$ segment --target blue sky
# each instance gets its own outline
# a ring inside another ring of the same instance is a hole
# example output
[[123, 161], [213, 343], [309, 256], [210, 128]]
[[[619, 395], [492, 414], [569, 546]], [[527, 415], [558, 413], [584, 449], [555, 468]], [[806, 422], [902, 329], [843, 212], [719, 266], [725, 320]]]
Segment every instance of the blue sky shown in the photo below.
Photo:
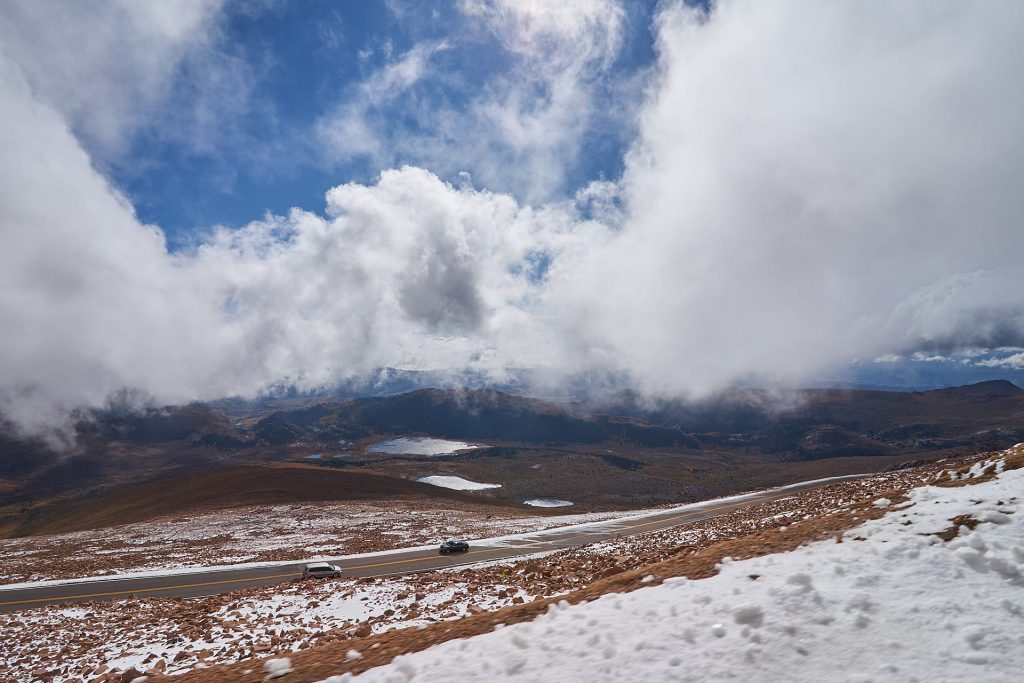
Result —
[[[294, 206], [320, 211], [328, 188], [349, 181], [372, 183], [382, 168], [380, 159], [359, 155], [343, 159], [325, 152], [315, 133], [319, 121], [358, 96], [358, 86], [421, 44], [443, 41], [447, 46], [431, 57], [432, 73], [415, 86], [415, 106], [407, 96], [385, 103], [374, 112], [392, 128], [414, 131], [427, 124], [417, 118], [416, 107], [444, 107], [457, 111], [496, 78], [508, 72], [515, 59], [489, 31], [466, 29], [467, 20], [452, 2], [369, 2], [345, 3], [313, 0], [302, 2], [229, 2], [224, 8], [210, 48], [217, 56], [183, 62], [176, 71], [155, 127], [143, 125], [129, 132], [125, 149], [107, 155], [100, 146], [89, 146], [95, 161], [132, 202], [140, 218], [163, 228], [173, 249], [189, 242], [192, 231], [207, 232], [211, 225], [241, 226], [270, 212], [281, 215]], [[580, 134], [586, 153], [566, 161], [566, 176], [544, 197], [569, 196], [592, 179], [619, 177], [632, 130], [621, 121], [598, 117]], [[199, 99], [210, 95], [195, 88], [196, 70], [230, 60], [236, 73], [225, 85], [247, 91], [239, 105], [222, 110], [211, 124], [216, 142], [200, 149], [183, 143], [180, 135], [167, 136], [165, 121], [186, 127]], [[655, 3], [627, 2], [622, 45], [602, 80], [611, 85], [636, 76], [652, 66], [654, 55], [650, 24]], [[398, 147], [387, 157], [385, 167], [424, 161]], [[623, 106], [609, 84], [595, 88], [610, 106]], [[519, 189], [512, 183], [494, 188], [515, 193]], [[441, 170], [439, 174], [451, 181], [458, 178]], [[472, 159], [463, 170], [473, 173]]]

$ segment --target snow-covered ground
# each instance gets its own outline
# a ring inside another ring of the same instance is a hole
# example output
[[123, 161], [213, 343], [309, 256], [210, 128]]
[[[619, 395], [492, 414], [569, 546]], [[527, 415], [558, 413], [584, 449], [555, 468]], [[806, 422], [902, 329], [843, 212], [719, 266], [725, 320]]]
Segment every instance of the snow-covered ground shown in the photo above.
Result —
[[[250, 657], [294, 652], [316, 644], [445, 620], [570, 592], [611, 571], [622, 571], [664, 558], [682, 544], [701, 545], [762, 528], [772, 528], [841, 507], [845, 501], [891, 488], [891, 475], [841, 484], [834, 488], [760, 504], [751, 509], [682, 527], [609, 541], [564, 551], [539, 553], [525, 559], [500, 561], [412, 576], [369, 580], [309, 581], [270, 586], [196, 600], [135, 599], [82, 605], [54, 606], [0, 616], [0, 633], [7, 629], [16, 634], [0, 652], [0, 665], [21, 672], [36, 670], [54, 671], [54, 682], [93, 678], [100, 670], [182, 672], [207, 664], [231, 663]], [[549, 518], [562, 530], [570, 523], [583, 530], [594, 524], [601, 515], [574, 515]]]
[[[454, 510], [437, 503], [398, 501], [353, 503], [331, 503], [254, 506], [194, 515], [181, 515], [96, 530], [0, 540], [0, 585], [23, 586], [47, 581], [178, 573], [191, 569], [214, 569], [231, 566], [269, 566], [432, 545], [452, 537], [498, 543], [515, 535], [615, 519], [635, 518], [668, 510], [696, 509], [731, 501], [740, 501], [756, 496], [754, 492], [678, 506], [629, 511], [603, 512], [539, 517], [499, 513], [487, 506]], [[776, 488], [778, 492], [812, 483], [848, 480], [852, 477], [834, 477]], [[570, 501], [542, 500], [531, 502], [544, 507], [571, 505]]]
[[[352, 661], [343, 654], [367, 637], [384, 637], [385, 632], [453, 620], [476, 613], [570, 594], [601, 578], [627, 572], [645, 575], [648, 567], [724, 541], [754, 534], [790, 533], [813, 521], [867, 501], [873, 514], [899, 506], [897, 493], [931, 481], [952, 481], [947, 468], [958, 467], [957, 481], [989, 476], [1000, 467], [998, 458], [972, 468], [975, 459], [851, 480], [834, 481], [830, 485], [741, 508], [729, 514], [670, 529], [614, 539], [567, 550], [539, 553], [523, 559], [502, 561], [402, 577], [289, 582], [192, 600], [148, 598], [40, 608], [0, 615], [0, 633], [5, 635], [0, 654], [0, 669], [20, 681], [42, 678], [58, 683], [114, 676], [116, 682], [125, 671], [176, 674], [210, 665], [235, 663], [242, 669], [263, 671], [263, 664], [250, 658], [293, 657], [296, 668], [309, 647], [343, 645], [341, 659], [330, 658], [324, 662]], [[591, 527], [601, 515], [569, 515], [543, 520], [560, 527], [574, 522], [581, 531]], [[716, 503], [708, 502], [687, 506], [691, 510]], [[743, 500], [743, 495], [722, 500]]]
[[841, 539], [814, 543], [791, 552], [723, 564], [718, 575], [704, 580], [669, 579], [663, 584], [572, 606], [562, 603], [537, 620], [409, 654], [353, 678], [348, 674], [329, 678], [327, 682], [488, 681], [790, 681], [864, 683], [871, 681], [985, 681], [989, 683], [1020, 681], [1024, 670], [1024, 515], [1019, 514], [1024, 493], [1024, 469], [1004, 471], [999, 458], [968, 472], [968, 479], [999, 472], [994, 479], [962, 487], [925, 486], [912, 491], [907, 502], [877, 501], [889, 514], [848, 531]]
[[635, 512], [595, 513], [544, 517], [499, 515], [491, 508], [455, 510], [427, 503], [391, 502], [378, 503], [326, 503], [249, 507], [197, 515], [172, 517], [98, 530], [24, 538], [0, 539], [0, 585], [82, 577], [94, 577], [246, 563], [263, 565], [323, 557], [333, 557], [439, 543], [446, 538], [458, 537], [470, 540], [514, 534], [625, 516]]

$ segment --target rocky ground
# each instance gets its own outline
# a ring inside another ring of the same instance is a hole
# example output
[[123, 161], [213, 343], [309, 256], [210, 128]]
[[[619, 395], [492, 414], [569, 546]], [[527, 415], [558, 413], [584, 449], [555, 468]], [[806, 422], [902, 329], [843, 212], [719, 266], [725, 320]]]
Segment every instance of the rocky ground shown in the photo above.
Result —
[[[218, 665], [263, 659], [332, 644], [360, 643], [381, 635], [430, 628], [431, 624], [569, 596], [596, 583], [643, 571], [647, 567], [701, 553], [721, 542], [774, 533], [789, 539], [815, 527], [821, 519], [859, 509], [872, 513], [876, 508], [868, 503], [944, 477], [953, 469], [968, 477], [983, 476], [986, 468], [975, 458], [922, 466], [850, 482], [837, 483], [743, 509], [728, 515], [665, 531], [637, 535], [525, 559], [396, 578], [295, 582], [199, 599], [139, 599], [34, 609], [0, 617], [0, 628], [7, 636], [0, 667], [12, 681], [127, 681], [138, 675], [179, 674]], [[262, 672], [262, 664], [255, 661], [253, 671]]]
[[631, 514], [622, 512], [551, 516], [519, 515], [487, 506], [454, 510], [440, 501], [420, 500], [414, 502], [302, 504], [240, 508], [198, 515], [178, 516], [99, 530], [0, 540], [0, 584], [107, 575], [138, 571], [256, 562], [286, 561], [372, 552], [439, 542], [450, 537], [473, 539], [525, 532]]

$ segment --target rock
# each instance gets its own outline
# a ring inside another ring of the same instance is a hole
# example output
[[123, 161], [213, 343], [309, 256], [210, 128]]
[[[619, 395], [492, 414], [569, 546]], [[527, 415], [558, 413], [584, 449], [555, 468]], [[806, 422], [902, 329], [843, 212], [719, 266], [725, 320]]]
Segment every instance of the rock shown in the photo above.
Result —
[[356, 637], [366, 637], [372, 634], [372, 628], [368, 622], [364, 622], [353, 631], [353, 635]]
[[142, 672], [141, 672], [134, 668], [129, 668], [129, 669], [120, 674], [119, 681], [122, 683], [129, 683], [135, 679], [143, 676]]

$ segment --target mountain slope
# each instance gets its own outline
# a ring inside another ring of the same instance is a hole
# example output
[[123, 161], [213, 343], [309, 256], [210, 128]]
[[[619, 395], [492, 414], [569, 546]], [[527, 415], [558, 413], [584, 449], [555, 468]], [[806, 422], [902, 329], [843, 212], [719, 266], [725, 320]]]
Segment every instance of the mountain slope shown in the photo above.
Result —
[[444, 500], [452, 504], [481, 504], [480, 497], [404, 479], [354, 472], [299, 466], [278, 467], [234, 467], [165, 478], [133, 487], [127, 487], [85, 502], [68, 506], [62, 512], [47, 511], [46, 516], [38, 520], [28, 518], [10, 535], [17, 536], [68, 532], [142, 521], [169, 514], [184, 514], [255, 505], [276, 505], [303, 502], [364, 500], [383, 501], [387, 500], [425, 498]]

